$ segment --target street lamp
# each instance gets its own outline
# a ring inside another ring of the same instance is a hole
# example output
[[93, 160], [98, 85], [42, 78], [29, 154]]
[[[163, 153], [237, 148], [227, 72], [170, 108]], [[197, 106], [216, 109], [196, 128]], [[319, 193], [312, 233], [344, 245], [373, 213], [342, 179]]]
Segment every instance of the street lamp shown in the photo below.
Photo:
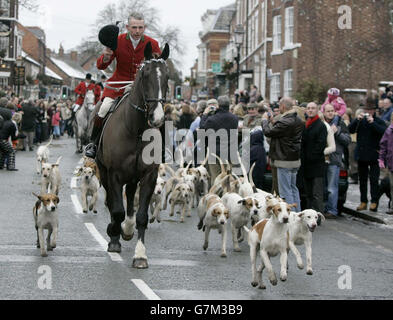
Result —
[[240, 68], [240, 52], [241, 46], [243, 43], [244, 34], [245, 32], [243, 26], [240, 24], [238, 24], [235, 28], [234, 33], [235, 39], [235, 43], [237, 47], [237, 56], [236, 60], [237, 64], [237, 89], [239, 88], [239, 84]]

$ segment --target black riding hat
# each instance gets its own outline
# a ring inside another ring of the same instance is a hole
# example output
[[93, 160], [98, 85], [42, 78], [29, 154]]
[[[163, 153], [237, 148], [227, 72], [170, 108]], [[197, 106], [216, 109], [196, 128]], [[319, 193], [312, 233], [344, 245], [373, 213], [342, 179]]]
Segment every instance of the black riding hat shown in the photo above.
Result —
[[107, 25], [100, 30], [98, 36], [100, 43], [114, 51], [117, 49], [118, 36], [120, 31], [119, 27], [115, 25]]
[[87, 73], [86, 76], [86, 80], [91, 80], [92, 79], [92, 75], [89, 73]]

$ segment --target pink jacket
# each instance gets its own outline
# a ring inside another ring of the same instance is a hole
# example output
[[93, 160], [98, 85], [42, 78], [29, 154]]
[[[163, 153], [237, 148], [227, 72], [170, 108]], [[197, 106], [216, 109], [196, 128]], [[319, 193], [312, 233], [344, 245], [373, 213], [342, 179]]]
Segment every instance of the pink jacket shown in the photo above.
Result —
[[[338, 97], [330, 103], [334, 108], [337, 113], [341, 116], [343, 116], [346, 112], [347, 107], [345, 102], [344, 101], [341, 97]], [[329, 99], [328, 97], [322, 106], [321, 111], [324, 112], [325, 107], [328, 103], [329, 105]]]
[[60, 112], [56, 112], [52, 117], [52, 126], [59, 126], [61, 118], [60, 117]]

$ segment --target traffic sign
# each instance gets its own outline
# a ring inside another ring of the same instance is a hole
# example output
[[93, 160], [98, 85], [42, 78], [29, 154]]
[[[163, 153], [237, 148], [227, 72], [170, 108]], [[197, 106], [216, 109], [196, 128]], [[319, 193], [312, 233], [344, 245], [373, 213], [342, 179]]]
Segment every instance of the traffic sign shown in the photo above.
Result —
[[215, 73], [220, 73], [222, 72], [221, 63], [212, 63], [212, 72]]

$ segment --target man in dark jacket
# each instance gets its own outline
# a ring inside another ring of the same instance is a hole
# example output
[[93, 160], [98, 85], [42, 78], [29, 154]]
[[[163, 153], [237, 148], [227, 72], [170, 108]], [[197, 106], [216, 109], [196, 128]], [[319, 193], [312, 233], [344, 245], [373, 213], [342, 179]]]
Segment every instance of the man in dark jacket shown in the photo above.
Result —
[[254, 168], [252, 177], [256, 187], [262, 190], [264, 181], [264, 175], [266, 167], [266, 152], [264, 146], [264, 137], [263, 132], [260, 128], [256, 128], [251, 131], [250, 138], [250, 163], [251, 167], [255, 162], [255, 168]]
[[[231, 142], [237, 144], [238, 138], [237, 134], [238, 130], [238, 117], [229, 112], [230, 101], [227, 96], [222, 96], [218, 98], [218, 108], [215, 113], [210, 106], [207, 107], [201, 119], [200, 128], [205, 130], [206, 141], [209, 133], [207, 130], [212, 129], [216, 133], [215, 137], [216, 145], [216, 154], [221, 157], [223, 161], [228, 160], [230, 164], [237, 158], [237, 154], [230, 154], [231, 146]], [[216, 163], [214, 164], [209, 164], [209, 169], [212, 183], [215, 179], [220, 173], [220, 165]], [[214, 153], [212, 146], [208, 145], [211, 153]], [[236, 133], [233, 138], [234, 142], [230, 140], [231, 134], [232, 129], [232, 136]], [[221, 135], [218, 131], [221, 131]]]
[[12, 113], [8, 110], [0, 107], [0, 113], [4, 120], [3, 126], [0, 129], [0, 171], [4, 168], [5, 159], [8, 158], [7, 165], [7, 171], [18, 171], [18, 169], [15, 169], [15, 152], [9, 140], [10, 136], [12, 141], [17, 139], [16, 135], [16, 127], [12, 121]]
[[267, 138], [271, 138], [270, 145], [269, 156], [274, 165], [277, 169], [278, 186], [281, 199], [285, 199], [288, 204], [297, 204], [296, 211], [301, 212], [301, 207], [299, 193], [296, 183], [296, 176], [301, 163], [300, 160], [301, 140], [304, 127], [302, 120], [298, 117], [296, 112], [293, 108], [295, 102], [290, 98], [283, 97], [280, 101], [279, 105], [281, 116], [271, 127], [268, 122], [269, 117], [267, 113], [263, 115], [262, 120], [263, 132]]
[[29, 102], [23, 104], [22, 108], [23, 114], [21, 129], [24, 135], [26, 135], [26, 139], [24, 141], [24, 146], [22, 150], [27, 150], [27, 145], [29, 146], [29, 150], [33, 152], [33, 147], [35, 132], [36, 121], [38, 114], [38, 110], [33, 104], [30, 100]]
[[370, 210], [376, 212], [378, 208], [378, 196], [380, 169], [378, 164], [378, 160], [380, 145], [379, 147], [380, 141], [387, 127], [384, 121], [376, 116], [376, 111], [375, 100], [368, 98], [363, 112], [359, 114], [357, 118], [350, 123], [349, 130], [351, 134], [357, 133], [357, 143], [355, 151], [355, 159], [358, 163], [359, 180], [360, 184], [361, 203], [357, 210], [358, 211], [367, 210], [368, 204], [368, 176], [370, 177], [371, 195], [371, 201]]
[[306, 128], [303, 133], [301, 146], [302, 162], [304, 177], [304, 184], [307, 200], [307, 208], [316, 210], [317, 212], [324, 213], [324, 208], [323, 196], [324, 188], [325, 158], [324, 151], [327, 145], [327, 137], [328, 133], [325, 125], [318, 116], [319, 107], [313, 102], [307, 105], [306, 113], [308, 117], [306, 124]]
[[337, 217], [338, 213], [337, 205], [338, 201], [339, 179], [340, 175], [340, 170], [343, 166], [343, 162], [342, 160], [344, 151], [349, 145], [352, 140], [347, 127], [340, 117], [337, 127], [334, 123], [335, 115], [335, 110], [333, 105], [327, 103], [324, 110], [324, 116], [326, 121], [331, 127], [334, 133], [336, 147], [336, 151], [329, 155], [329, 163], [326, 169], [327, 187], [328, 199], [325, 208], [325, 218], [334, 219]]

